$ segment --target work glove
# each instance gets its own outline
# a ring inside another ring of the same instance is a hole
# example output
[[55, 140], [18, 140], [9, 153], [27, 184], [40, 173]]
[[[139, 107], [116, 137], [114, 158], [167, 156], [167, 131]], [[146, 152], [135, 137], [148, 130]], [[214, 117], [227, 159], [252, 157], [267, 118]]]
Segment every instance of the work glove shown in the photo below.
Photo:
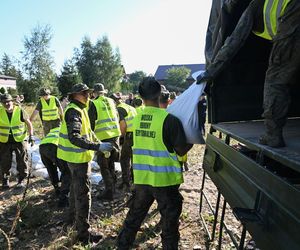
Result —
[[29, 135], [28, 139], [28, 143], [32, 146], [35, 144], [35, 141], [32, 135]]
[[208, 71], [204, 71], [197, 77], [197, 81], [196, 84], [200, 84], [204, 82], [206, 82], [212, 80], [212, 77], [206, 72]]
[[98, 151], [100, 151], [104, 153], [104, 152], [108, 152], [112, 151], [114, 147], [113, 146], [110, 142], [101, 142], [99, 145]]

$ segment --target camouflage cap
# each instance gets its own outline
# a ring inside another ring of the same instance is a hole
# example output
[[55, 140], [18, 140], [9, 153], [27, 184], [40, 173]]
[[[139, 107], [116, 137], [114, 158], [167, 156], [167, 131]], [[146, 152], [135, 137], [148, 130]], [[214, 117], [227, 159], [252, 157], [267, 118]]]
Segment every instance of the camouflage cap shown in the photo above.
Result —
[[116, 94], [117, 93], [114, 93], [109, 96], [109, 97], [115, 101], [117, 101], [121, 99], [121, 96]]
[[103, 84], [101, 83], [96, 83], [94, 86], [94, 92], [98, 92], [107, 93], [108, 92], [107, 89], [105, 89]]
[[161, 86], [158, 82], [154, 77], [145, 77], [140, 83], [138, 89], [141, 98], [150, 100], [159, 97], [162, 90]]
[[7, 93], [6, 93], [2, 95], [1, 96], [1, 102], [4, 103], [10, 101], [14, 100], [13, 99], [11, 95]]
[[72, 88], [70, 92], [68, 93], [69, 95], [82, 92], [86, 91], [90, 91], [89, 92], [93, 91], [93, 89], [90, 89], [87, 85], [82, 83], [77, 83], [79, 84], [75, 84]]
[[45, 87], [43, 89], [42, 87], [39, 91], [39, 96], [43, 96], [50, 95], [51, 92], [50, 89], [49, 89]]

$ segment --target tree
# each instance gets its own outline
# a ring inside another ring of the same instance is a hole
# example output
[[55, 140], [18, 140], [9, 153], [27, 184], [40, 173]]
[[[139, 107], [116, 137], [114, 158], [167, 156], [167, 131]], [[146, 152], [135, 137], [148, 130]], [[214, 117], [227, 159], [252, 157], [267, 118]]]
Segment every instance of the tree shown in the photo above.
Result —
[[181, 67], [173, 67], [167, 70], [166, 82], [166, 86], [170, 88], [174, 87], [181, 88], [186, 88], [187, 86], [186, 81], [190, 74], [191, 70], [183, 66]]
[[81, 76], [79, 74], [76, 67], [75, 63], [71, 60], [66, 60], [64, 63], [61, 73], [57, 80], [58, 80], [58, 88], [61, 93], [62, 96], [66, 96], [69, 91], [71, 90], [72, 86], [78, 83], [82, 82]]
[[138, 86], [141, 81], [145, 76], [146, 78], [146, 73], [142, 71], [136, 71], [134, 72], [130, 74], [129, 73], [129, 78], [128, 82], [131, 86], [131, 90], [130, 91], [134, 92], [134, 93], [138, 91]]
[[56, 86], [55, 79], [55, 74], [53, 69], [54, 63], [53, 58], [50, 52], [50, 43], [52, 38], [52, 34], [51, 27], [48, 25], [42, 26], [38, 25], [31, 31], [31, 35], [29, 37], [25, 36], [24, 41], [24, 51], [21, 52], [23, 56], [24, 64], [23, 63], [24, 70], [26, 74], [26, 86], [22, 86], [23, 91], [25, 96], [27, 100], [32, 101], [36, 99], [39, 88], [44, 87], [48, 87], [55, 91]]
[[80, 74], [84, 83], [91, 87], [96, 83], [102, 83], [111, 91], [117, 91], [120, 87], [120, 81], [122, 80], [123, 72], [119, 51], [117, 50], [114, 51], [107, 37], [105, 35], [100, 39], [98, 39], [94, 46], [88, 37], [84, 37], [83, 41], [81, 44], [81, 48], [75, 50], [75, 58], [77, 67]]
[[21, 70], [20, 71], [16, 65], [20, 63], [16, 60], [17, 59], [11, 58], [5, 53], [4, 53], [1, 60], [0, 65], [0, 70], [1, 74], [8, 75], [6, 76], [11, 76], [16, 78], [17, 92], [12, 89], [8, 91], [12, 94], [14, 95], [18, 93], [22, 93], [23, 92], [19, 89], [19, 85], [20, 87], [24, 81], [24, 79]]

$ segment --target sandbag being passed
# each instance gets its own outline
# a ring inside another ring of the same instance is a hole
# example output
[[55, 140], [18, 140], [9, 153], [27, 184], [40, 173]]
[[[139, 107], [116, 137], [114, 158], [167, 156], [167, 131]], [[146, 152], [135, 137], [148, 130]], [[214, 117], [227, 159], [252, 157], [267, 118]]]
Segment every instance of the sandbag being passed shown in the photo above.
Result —
[[[168, 113], [172, 114], [180, 119], [182, 123], [187, 139], [187, 143], [194, 144], [204, 144], [205, 142], [203, 138], [199, 123], [198, 105], [201, 96], [207, 83], [197, 85], [195, 81], [192, 85], [174, 100], [171, 105], [168, 106], [167, 111]], [[201, 74], [204, 71], [197, 71], [191, 76], [196, 80], [197, 76]]]

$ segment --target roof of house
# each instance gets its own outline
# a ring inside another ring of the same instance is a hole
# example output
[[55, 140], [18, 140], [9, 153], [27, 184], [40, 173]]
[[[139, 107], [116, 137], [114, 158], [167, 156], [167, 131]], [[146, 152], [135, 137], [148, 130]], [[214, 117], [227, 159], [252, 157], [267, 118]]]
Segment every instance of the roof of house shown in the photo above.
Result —
[[181, 65], [159, 65], [156, 71], [154, 76], [156, 80], [165, 80], [167, 75], [167, 70], [174, 67], [185, 67], [191, 70], [190, 77], [189, 75], [188, 79], [192, 78], [191, 75], [195, 72], [199, 71], [200, 70], [205, 70], [205, 64], [183, 64]]
[[1, 75], [0, 74], [0, 79], [9, 80], [16, 80], [17, 78], [11, 76]]

